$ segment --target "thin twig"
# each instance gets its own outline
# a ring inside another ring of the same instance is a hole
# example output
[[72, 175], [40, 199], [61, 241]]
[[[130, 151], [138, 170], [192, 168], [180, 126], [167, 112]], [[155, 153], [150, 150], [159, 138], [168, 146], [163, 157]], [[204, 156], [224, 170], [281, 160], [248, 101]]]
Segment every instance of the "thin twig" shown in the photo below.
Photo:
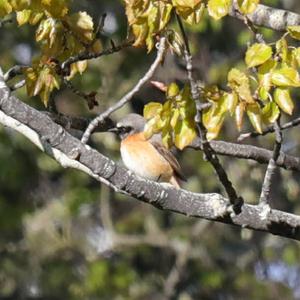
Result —
[[19, 75], [21, 75], [23, 74], [23, 70], [29, 66], [23, 65], [16, 65], [11, 68], [4, 74], [4, 79], [6, 83], [8, 81]]
[[263, 35], [259, 33], [257, 29], [252, 22], [248, 17], [247, 15], [243, 15], [244, 19], [244, 22], [245, 24], [248, 28], [254, 35], [254, 39], [259, 43], [265, 43], [265, 41]]
[[220, 162], [215, 152], [210, 145], [206, 137], [206, 129], [202, 122], [202, 104], [200, 100], [200, 95], [197, 83], [194, 79], [192, 71], [193, 71], [192, 56], [190, 51], [189, 42], [186, 34], [180, 17], [176, 13], [176, 17], [184, 40], [185, 48], [184, 52], [186, 63], [186, 69], [188, 74], [188, 78], [190, 83], [192, 97], [196, 104], [196, 111], [195, 121], [197, 125], [200, 137], [202, 142], [203, 148], [204, 153], [207, 159], [211, 164], [216, 172], [220, 181], [224, 187], [228, 195], [230, 201], [233, 207], [234, 212], [238, 214], [241, 210], [241, 207], [243, 203], [243, 199], [238, 196], [231, 182], [228, 177], [226, 172]]
[[[274, 126], [275, 125], [272, 125], [263, 130], [262, 133], [254, 132], [250, 132], [241, 134], [238, 138], [238, 141], [242, 141], [247, 138], [253, 137], [262, 136], [266, 135], [275, 131]], [[282, 131], [290, 128], [298, 126], [300, 123], [300, 117], [299, 117], [295, 119], [282, 125], [281, 126], [280, 128]]]
[[107, 16], [107, 14], [105, 13], [103, 14], [102, 14], [99, 20], [98, 25], [95, 32], [95, 36], [98, 37], [103, 31], [103, 29], [105, 25], [105, 20]]
[[261, 192], [260, 200], [259, 201], [261, 205], [269, 205], [270, 199], [271, 186], [275, 173], [276, 167], [277, 169], [276, 163], [279, 157], [282, 143], [282, 132], [280, 126], [280, 119], [279, 119], [274, 123], [275, 135], [275, 142], [273, 151], [273, 155], [269, 162], [266, 172]]
[[80, 142], [85, 143], [89, 140], [90, 136], [99, 123], [103, 122], [104, 119], [108, 117], [115, 111], [122, 107], [131, 100], [134, 95], [138, 92], [147, 81], [149, 81], [160, 64], [162, 63], [166, 49], [166, 37], [161, 37], [159, 44], [156, 58], [146, 73], [138, 82], [132, 90], [130, 91], [117, 102], [95, 118], [93, 120], [85, 131]]
[[61, 64], [61, 69], [64, 76], [65, 76], [69, 75], [70, 71], [70, 65], [74, 63], [80, 61], [93, 59], [98, 58], [105, 55], [108, 55], [121, 51], [121, 50], [130, 46], [133, 44], [133, 40], [129, 40], [117, 46], [114, 45], [114, 46], [108, 49], [102, 51], [98, 53], [89, 52], [85, 51], [75, 56], [73, 56], [69, 58]]
[[25, 79], [23, 80], [22, 80], [14, 84], [14, 85], [9, 87], [11, 91], [14, 91], [18, 89], [23, 87], [26, 83]]

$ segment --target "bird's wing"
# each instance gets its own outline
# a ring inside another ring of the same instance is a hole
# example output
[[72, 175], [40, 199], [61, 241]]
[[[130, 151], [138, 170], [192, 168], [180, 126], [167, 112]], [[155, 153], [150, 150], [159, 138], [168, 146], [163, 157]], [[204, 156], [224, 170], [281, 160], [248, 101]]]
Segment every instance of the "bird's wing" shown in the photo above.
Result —
[[171, 151], [170, 151], [165, 147], [164, 146], [157, 136], [156, 136], [152, 139], [151, 137], [150, 141], [151, 143], [155, 148], [170, 164], [174, 171], [176, 176], [181, 179], [181, 180], [186, 181], [186, 179], [177, 160]]

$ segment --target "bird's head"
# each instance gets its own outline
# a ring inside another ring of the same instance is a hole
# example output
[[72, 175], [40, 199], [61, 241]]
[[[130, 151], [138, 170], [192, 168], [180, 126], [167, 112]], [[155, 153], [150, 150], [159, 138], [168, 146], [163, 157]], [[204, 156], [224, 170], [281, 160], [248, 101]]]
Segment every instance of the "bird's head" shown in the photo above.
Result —
[[126, 116], [122, 119], [117, 122], [116, 126], [108, 130], [111, 132], [113, 132], [119, 135], [121, 139], [123, 139], [130, 135], [137, 133], [143, 132], [146, 122], [144, 118], [140, 115], [139, 114], [131, 113]]

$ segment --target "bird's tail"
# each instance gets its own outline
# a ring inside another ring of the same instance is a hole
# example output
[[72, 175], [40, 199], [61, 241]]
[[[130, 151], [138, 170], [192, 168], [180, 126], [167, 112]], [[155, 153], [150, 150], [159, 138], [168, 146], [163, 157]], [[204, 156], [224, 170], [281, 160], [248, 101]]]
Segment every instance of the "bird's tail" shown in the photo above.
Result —
[[169, 182], [178, 189], [180, 189], [180, 185], [179, 180], [176, 176], [172, 176]]

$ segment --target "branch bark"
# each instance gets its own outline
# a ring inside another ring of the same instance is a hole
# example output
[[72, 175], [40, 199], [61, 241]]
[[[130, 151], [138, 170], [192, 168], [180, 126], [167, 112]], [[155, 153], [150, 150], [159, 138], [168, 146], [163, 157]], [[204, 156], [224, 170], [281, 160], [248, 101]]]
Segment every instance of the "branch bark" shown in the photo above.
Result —
[[[300, 15], [296, 13], [263, 5], [258, 5], [257, 9], [251, 14], [247, 15], [247, 17], [254, 25], [269, 28], [276, 31], [285, 31], [287, 26], [298, 25], [300, 24]], [[239, 12], [238, 7], [235, 0], [228, 15], [241, 20], [244, 20], [244, 16]]]
[[22, 102], [11, 94], [0, 73], [0, 124], [9, 127], [22, 134], [43, 151], [59, 162], [63, 167], [74, 168], [84, 172], [118, 192], [125, 193], [139, 200], [150, 204], [162, 210], [167, 210], [193, 217], [197, 217], [266, 232], [294, 239], [300, 240], [300, 216], [273, 209], [265, 216], [261, 218], [261, 207], [253, 205], [244, 204], [239, 215], [230, 214], [230, 203], [228, 199], [219, 194], [214, 193], [208, 194], [193, 193], [183, 190], [179, 190], [167, 184], [161, 184], [143, 179], [117, 164], [94, 149], [82, 143], [57, 124], [53, 122], [51, 118]]

